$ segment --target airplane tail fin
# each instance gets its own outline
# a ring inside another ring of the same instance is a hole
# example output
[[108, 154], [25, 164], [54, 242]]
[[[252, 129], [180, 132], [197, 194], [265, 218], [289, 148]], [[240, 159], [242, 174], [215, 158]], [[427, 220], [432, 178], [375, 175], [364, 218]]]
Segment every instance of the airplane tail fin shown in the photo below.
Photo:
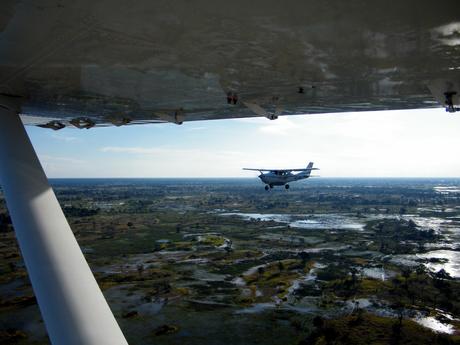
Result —
[[313, 169], [313, 164], [314, 164], [313, 162], [309, 162], [309, 164], [307, 166], [305, 171], [303, 172], [304, 176], [309, 177], [311, 173], [311, 172]]

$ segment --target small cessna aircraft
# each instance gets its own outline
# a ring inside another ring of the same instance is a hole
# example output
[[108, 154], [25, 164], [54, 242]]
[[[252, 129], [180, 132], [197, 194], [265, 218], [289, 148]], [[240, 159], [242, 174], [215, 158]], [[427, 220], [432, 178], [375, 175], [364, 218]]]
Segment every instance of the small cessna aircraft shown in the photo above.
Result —
[[[313, 168], [313, 162], [310, 162], [306, 168], [294, 169], [269, 169], [247, 168], [243, 168], [243, 170], [259, 171], [260, 173], [259, 178], [266, 184], [265, 189], [267, 191], [275, 186], [285, 186], [285, 189], [289, 189], [289, 182], [297, 181], [303, 179], [311, 177], [311, 170], [320, 170], [317, 168]], [[300, 172], [294, 175], [292, 172]]]

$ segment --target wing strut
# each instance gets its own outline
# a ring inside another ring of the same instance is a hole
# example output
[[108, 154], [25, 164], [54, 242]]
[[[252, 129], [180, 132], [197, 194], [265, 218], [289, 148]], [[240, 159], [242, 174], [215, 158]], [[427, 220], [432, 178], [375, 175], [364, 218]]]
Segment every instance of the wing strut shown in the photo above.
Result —
[[84, 257], [42, 168], [18, 114], [19, 108], [13, 97], [0, 96], [0, 181], [14, 227], [16, 235], [41, 312], [50, 338], [53, 345], [75, 345], [79, 344], [94, 345], [128, 345]]

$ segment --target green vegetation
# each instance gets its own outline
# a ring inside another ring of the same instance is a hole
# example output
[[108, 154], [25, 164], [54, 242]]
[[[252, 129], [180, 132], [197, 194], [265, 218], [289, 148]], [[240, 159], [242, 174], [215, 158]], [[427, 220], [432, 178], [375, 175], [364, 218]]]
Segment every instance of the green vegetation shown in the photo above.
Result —
[[225, 243], [225, 239], [223, 237], [214, 235], [205, 235], [201, 241], [200, 241], [202, 244], [209, 245], [217, 247], [221, 246]]
[[371, 248], [379, 251], [385, 254], [404, 254], [417, 251], [422, 246], [427, 243], [433, 242], [439, 240], [441, 236], [437, 234], [433, 229], [421, 230], [412, 219], [408, 220], [400, 219], [387, 219], [382, 221], [372, 221], [367, 223], [367, 228], [372, 229], [375, 234], [375, 245]]
[[392, 318], [382, 317], [366, 313], [361, 310], [351, 315], [331, 320], [326, 320], [320, 317], [314, 319], [315, 330], [308, 337], [300, 342], [299, 345], [312, 345], [335, 344], [351, 345], [384, 344], [426, 345], [439, 344], [455, 344], [460, 342], [460, 336], [451, 337], [444, 335], [431, 332], [425, 328], [410, 320], [404, 320], [400, 323]]
[[[300, 183], [288, 191], [277, 189], [267, 194], [257, 182], [224, 180], [206, 181], [130, 181], [63, 183], [56, 186], [57, 194], [82, 249], [130, 344], [204, 344], [212, 338], [216, 344], [451, 344], [459, 342], [458, 334], [437, 333], [413, 321], [419, 317], [430, 317], [453, 331], [460, 331], [460, 281], [452, 268], [460, 235], [459, 194], [439, 193], [433, 188], [438, 182], [411, 180], [377, 181], [319, 180], [315, 183]], [[4, 204], [0, 199], [0, 344], [49, 344]]]

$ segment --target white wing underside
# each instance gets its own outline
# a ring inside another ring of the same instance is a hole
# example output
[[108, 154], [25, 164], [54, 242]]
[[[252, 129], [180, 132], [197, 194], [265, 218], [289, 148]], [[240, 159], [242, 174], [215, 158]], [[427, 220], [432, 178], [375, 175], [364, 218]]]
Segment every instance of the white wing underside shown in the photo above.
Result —
[[274, 0], [235, 1], [205, 0], [198, 3], [182, 0], [168, 2], [140, 0], [135, 2], [124, 0], [50, 0], [17, 4], [16, 0], [6, 0], [1, 4], [0, 27], [0, 94], [15, 96], [22, 100], [23, 121], [28, 124], [43, 125], [56, 129], [77, 123], [81, 129], [93, 126], [173, 122], [264, 116], [273, 119], [281, 115], [421, 108], [446, 106], [444, 92], [458, 92], [452, 96], [452, 103], [458, 107], [460, 91], [459, 20], [460, 4], [458, 0], [425, 1], [409, 0], [388, 5], [386, 0], [364, 1], [359, 0], [319, 2], [314, 0], [290, 1], [288, 5]]

